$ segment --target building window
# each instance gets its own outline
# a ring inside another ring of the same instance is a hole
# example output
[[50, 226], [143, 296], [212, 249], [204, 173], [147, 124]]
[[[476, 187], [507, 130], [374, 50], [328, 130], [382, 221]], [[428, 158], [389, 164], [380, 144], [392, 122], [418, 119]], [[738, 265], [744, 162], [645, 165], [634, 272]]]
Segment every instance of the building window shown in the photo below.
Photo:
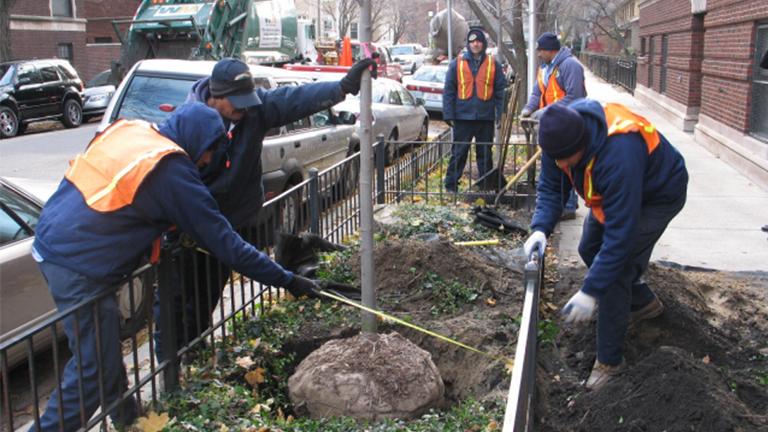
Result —
[[105, 44], [112, 43], [113, 41], [112, 37], [95, 37], [94, 39], [94, 43], [99, 44]]
[[73, 45], [70, 43], [62, 43], [57, 45], [57, 57], [61, 59], [65, 59], [72, 63], [73, 59]]
[[661, 54], [660, 75], [660, 93], [665, 94], [667, 89], [667, 73], [668, 51], [668, 35], [663, 35], [662, 38]]
[[51, 0], [51, 4], [52, 16], [57, 17], [74, 17], [72, 0]]
[[650, 35], [649, 39], [648, 54], [648, 88], [653, 89], [654, 76], [653, 71], [653, 67], [654, 45], [654, 37]]
[[350, 24], [350, 38], [353, 39], [358, 39], [358, 23], [356, 22], [354, 22]]
[[646, 48], [647, 38], [645, 37], [644, 37], [640, 38], [641, 45], [640, 48], [640, 55], [642, 56], [646, 55]]
[[752, 80], [752, 100], [749, 118], [749, 129], [751, 134], [761, 140], [768, 142], [768, 69], [761, 68], [761, 60], [768, 55], [768, 23], [759, 26], [757, 30], [756, 48], [754, 56], [754, 68]]

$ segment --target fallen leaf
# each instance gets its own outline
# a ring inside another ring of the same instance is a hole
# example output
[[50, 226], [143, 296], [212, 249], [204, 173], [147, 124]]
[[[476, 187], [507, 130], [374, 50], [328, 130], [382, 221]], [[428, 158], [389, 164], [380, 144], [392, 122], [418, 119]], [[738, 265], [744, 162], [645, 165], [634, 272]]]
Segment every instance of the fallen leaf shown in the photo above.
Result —
[[261, 342], [259, 338], [255, 339], [251, 339], [249, 342], [250, 346], [255, 349], [256, 348], [260, 345]]
[[225, 425], [223, 423], [219, 429], [219, 432], [229, 432], [229, 428]]
[[486, 301], [486, 303], [490, 306], [495, 306], [497, 301], [495, 299], [491, 298], [487, 298]]
[[498, 430], [498, 424], [497, 422], [492, 420], [486, 427], [485, 430], [488, 431], [494, 431]]
[[262, 368], [257, 368], [245, 374], [245, 378], [246, 382], [253, 387], [257, 387], [257, 385], [262, 383], [265, 381], [264, 374], [265, 370]]
[[280, 407], [278, 407], [276, 416], [279, 420], [284, 421], [285, 419], [284, 413]]
[[266, 412], [270, 412], [272, 410], [271, 409], [268, 405], [264, 404], [257, 404], [249, 411], [253, 414], [258, 414], [262, 411]]
[[170, 419], [168, 413], [163, 413], [159, 415], [154, 412], [155, 411], [150, 411], [146, 417], [139, 418], [137, 425], [140, 430], [144, 432], [159, 432], [163, 430], [168, 423]]
[[547, 302], [546, 305], [549, 309], [554, 311], [558, 309], [556, 305], [550, 302]]
[[554, 375], [553, 379], [555, 379], [553, 380], [559, 383], [561, 381], [561, 377], [558, 375]]
[[513, 373], [514, 363], [515, 362], [511, 360], [506, 362], [505, 368], [506, 372], [510, 375]]
[[710, 365], [711, 360], [709, 355], [705, 355], [702, 360], [703, 363], [708, 365], [709, 363]]
[[243, 357], [238, 357], [235, 362], [237, 365], [247, 370], [251, 368], [255, 363], [250, 356], [247, 356]]

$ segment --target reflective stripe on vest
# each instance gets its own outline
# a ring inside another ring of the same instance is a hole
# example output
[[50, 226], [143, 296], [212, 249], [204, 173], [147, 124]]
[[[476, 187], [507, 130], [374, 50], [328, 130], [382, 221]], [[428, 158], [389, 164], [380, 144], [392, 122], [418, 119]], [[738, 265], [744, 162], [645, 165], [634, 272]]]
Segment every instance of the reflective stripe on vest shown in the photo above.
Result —
[[[647, 146], [648, 154], [654, 153], [660, 143], [660, 137], [657, 130], [648, 120], [641, 116], [634, 113], [624, 106], [616, 103], [609, 103], [604, 105], [604, 109], [609, 137], [617, 134], [638, 133], [641, 135]], [[592, 171], [597, 157], [593, 157], [587, 164], [584, 175], [584, 193], [582, 197], [585, 201], [586, 206], [590, 208], [594, 217], [601, 223], [605, 224], [605, 215], [602, 206], [602, 196], [595, 190], [592, 177]]]
[[549, 80], [545, 87], [543, 79], [544, 77], [544, 68], [540, 68], [537, 77], [538, 86], [541, 94], [539, 108], [540, 109], [552, 104], [565, 97], [566, 93], [559, 85], [556, 78], [559, 74], [559, 70], [556, 66], [550, 75]]
[[495, 76], [495, 60], [488, 54], [478, 70], [477, 76], [473, 76], [471, 70], [469, 63], [463, 56], [457, 59], [458, 98], [462, 100], [466, 100], [471, 98], [475, 87], [477, 87], [478, 97], [481, 100], [486, 101], [491, 99], [493, 95], [493, 84]]
[[159, 134], [150, 123], [142, 121], [132, 121], [120, 120], [112, 125], [90, 143], [85, 153], [79, 154], [72, 163], [65, 176], [82, 194], [88, 206], [94, 210], [102, 212], [116, 211], [132, 203], [136, 193], [144, 180], [164, 157], [174, 153], [187, 154], [184, 150], [173, 142]]

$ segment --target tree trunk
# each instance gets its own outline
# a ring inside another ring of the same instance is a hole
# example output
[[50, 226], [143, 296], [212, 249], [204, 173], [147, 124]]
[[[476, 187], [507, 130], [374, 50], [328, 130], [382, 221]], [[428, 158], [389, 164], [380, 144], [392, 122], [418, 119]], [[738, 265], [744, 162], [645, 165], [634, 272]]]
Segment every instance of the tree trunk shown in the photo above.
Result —
[[513, 18], [514, 24], [511, 29], [512, 42], [515, 50], [515, 55], [512, 64], [515, 70], [516, 75], [516, 79], [521, 81], [518, 103], [519, 110], [523, 108], [532, 89], [527, 88], [528, 77], [527, 79], [528, 63], [527, 53], [523, 29], [523, 0], [515, 0], [513, 7]]
[[4, 35], [0, 37], [0, 62], [12, 60], [12, 56], [10, 30], [10, 17], [11, 9], [14, 5], [16, 0], [0, 0], [0, 35]]

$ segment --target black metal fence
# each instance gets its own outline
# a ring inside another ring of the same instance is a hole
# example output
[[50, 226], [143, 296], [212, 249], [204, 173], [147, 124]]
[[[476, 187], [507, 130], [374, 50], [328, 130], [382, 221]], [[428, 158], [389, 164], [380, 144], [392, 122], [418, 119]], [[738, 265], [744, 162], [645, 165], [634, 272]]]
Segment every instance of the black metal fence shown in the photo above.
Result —
[[[57, 389], [59, 419], [67, 410], [79, 427], [86, 429], [96, 426], [107, 427], [109, 417], [116, 418], [129, 406], [137, 407], [139, 413], [158, 402], [161, 393], [178, 387], [184, 359], [195, 356], [216, 356], [244, 322], [269, 310], [283, 290], [263, 285], [234, 272], [211, 256], [183, 234], [164, 236], [159, 264], [144, 264], [122, 283], [47, 319], [11, 339], [0, 343], [0, 377], [2, 381], [0, 430], [13, 431], [30, 423], [39, 430], [46, 395]], [[374, 203], [384, 203], [408, 201], [440, 204], [484, 198], [489, 203], [505, 185], [504, 174], [515, 173], [533, 155], [531, 141], [503, 146], [491, 143], [470, 145], [462, 181], [456, 191], [446, 191], [443, 181], [452, 149], [461, 144], [449, 142], [444, 134], [439, 142], [391, 143], [379, 138], [374, 149]], [[360, 213], [358, 184], [361, 162], [358, 152], [323, 172], [311, 171], [308, 179], [266, 203], [254, 224], [238, 230], [245, 239], [269, 253], [280, 232], [310, 231], [336, 243], [358, 231]], [[128, 369], [116, 392], [105, 387], [105, 377], [117, 373], [102, 362], [102, 355], [114, 347], [102, 337], [98, 325], [93, 348], [97, 357], [91, 371], [82, 350], [79, 329], [85, 315], [96, 316], [96, 321], [117, 320], [121, 328], [121, 356]], [[517, 206], [532, 203], [535, 167], [504, 194], [502, 202]], [[74, 362], [78, 373], [79, 401], [63, 407], [61, 370], [66, 361]], [[480, 175], [476, 168], [477, 148], [484, 146], [495, 148], [495, 173]], [[75, 329], [68, 350], [62, 343], [65, 339], [61, 326], [65, 321]], [[86, 394], [84, 375], [98, 381], [98, 395]], [[120, 313], [102, 317], [104, 304], [116, 300]], [[395, 146], [395, 160], [387, 166], [386, 146]], [[45, 346], [36, 346], [42, 334], [49, 336]], [[498, 164], [499, 155], [504, 155], [504, 163]], [[50, 358], [42, 364], [37, 357]]]
[[636, 86], [637, 78], [637, 63], [635, 59], [585, 52], [580, 55], [581, 62], [589, 68], [590, 70], [601, 78], [610, 83], [619, 85], [631, 93], [633, 93]]

